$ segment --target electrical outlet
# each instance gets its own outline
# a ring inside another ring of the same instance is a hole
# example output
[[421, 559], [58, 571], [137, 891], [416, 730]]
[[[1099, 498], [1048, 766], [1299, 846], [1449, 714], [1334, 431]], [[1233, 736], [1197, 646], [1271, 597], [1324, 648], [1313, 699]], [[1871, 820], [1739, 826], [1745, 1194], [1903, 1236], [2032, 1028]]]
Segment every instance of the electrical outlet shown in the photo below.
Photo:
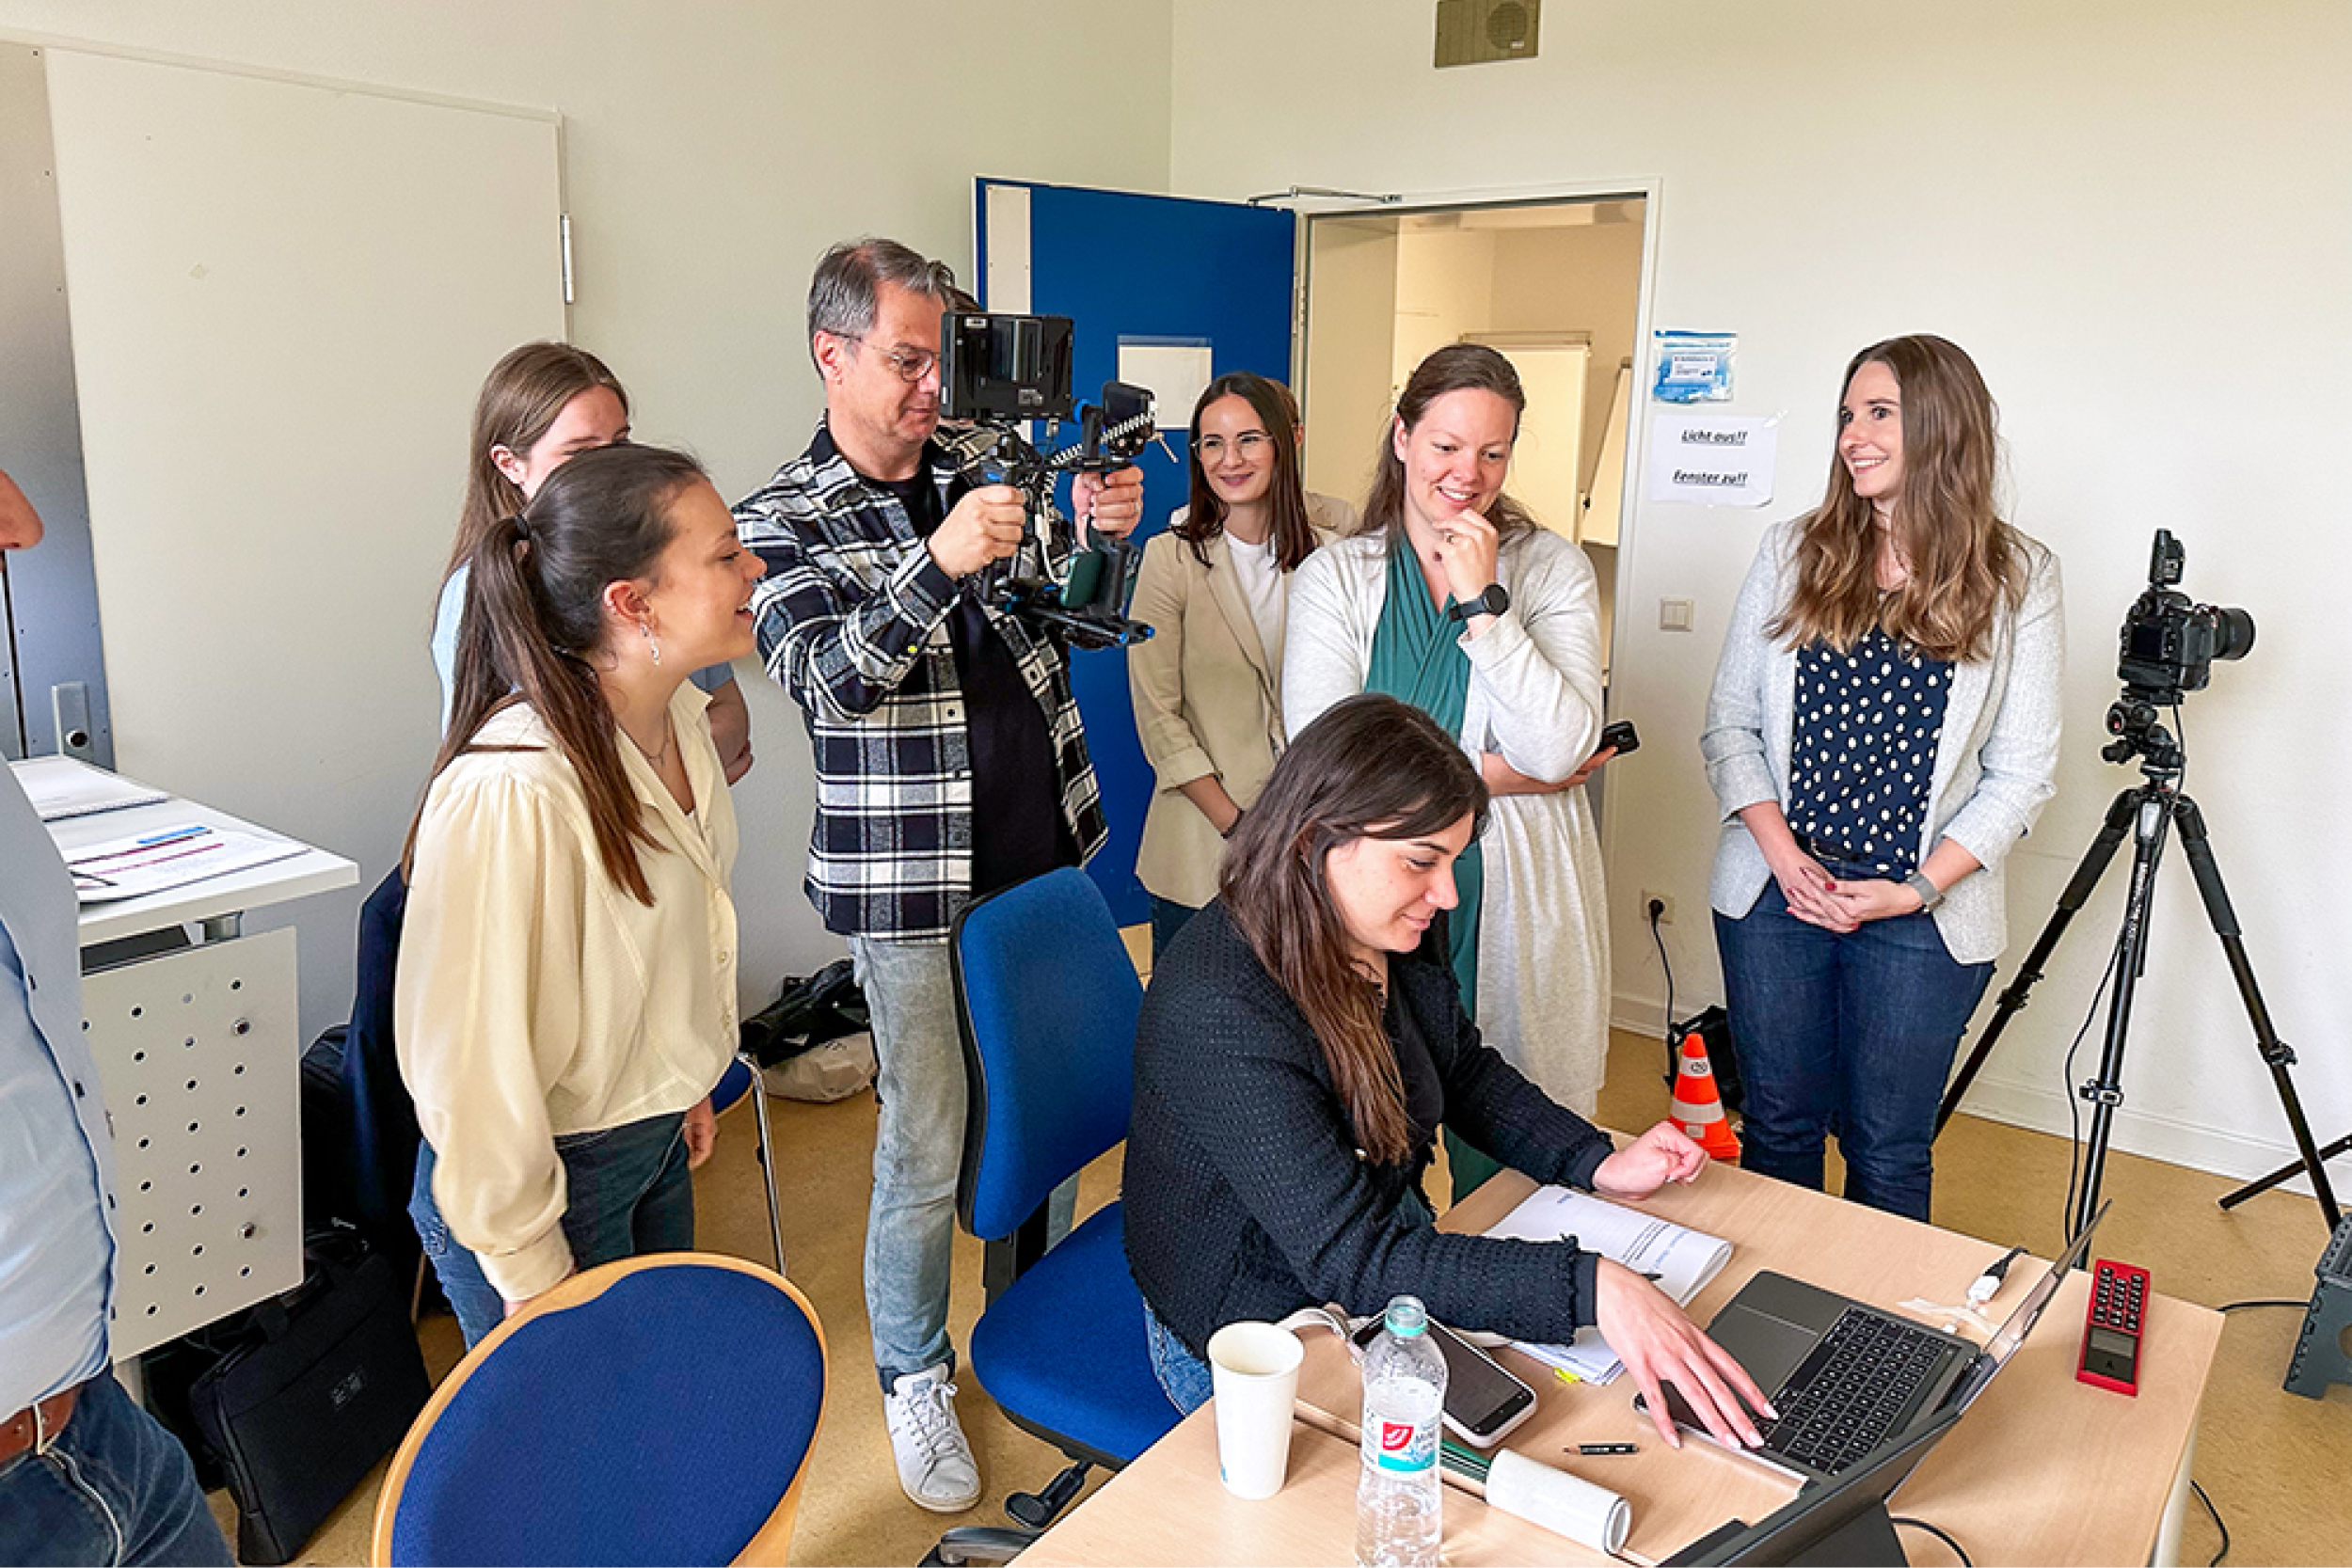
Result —
[[1674, 924], [1676, 918], [1674, 899], [1667, 895], [1645, 890], [1641, 895], [1640, 908], [1645, 924], [1648, 922], [1653, 906], [1662, 907], [1657, 918], [1661, 924]]

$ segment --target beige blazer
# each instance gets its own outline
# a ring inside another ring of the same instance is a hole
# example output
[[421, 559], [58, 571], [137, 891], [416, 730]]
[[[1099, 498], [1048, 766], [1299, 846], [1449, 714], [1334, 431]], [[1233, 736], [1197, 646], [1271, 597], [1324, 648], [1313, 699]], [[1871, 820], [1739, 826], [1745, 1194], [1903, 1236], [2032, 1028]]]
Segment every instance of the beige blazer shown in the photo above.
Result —
[[1154, 636], [1129, 650], [1129, 674], [1138, 738], [1157, 779], [1137, 853], [1137, 879], [1156, 896], [1197, 909], [1214, 897], [1222, 840], [1206, 817], [1180, 791], [1184, 784], [1215, 774], [1234, 801], [1246, 808], [1255, 800], [1283, 744], [1279, 669], [1264, 648], [1237, 582], [1225, 536], [1210, 540], [1204, 567], [1185, 542], [1165, 531], [1147, 542], [1129, 613], [1154, 627]]

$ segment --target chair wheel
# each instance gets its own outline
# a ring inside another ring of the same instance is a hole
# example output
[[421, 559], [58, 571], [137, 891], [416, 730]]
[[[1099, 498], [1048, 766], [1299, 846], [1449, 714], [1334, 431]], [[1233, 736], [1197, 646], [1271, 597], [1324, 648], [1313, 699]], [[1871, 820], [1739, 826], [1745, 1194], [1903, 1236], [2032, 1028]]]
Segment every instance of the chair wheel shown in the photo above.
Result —
[[1006, 1508], [1011, 1517], [1028, 1528], [1043, 1531], [1082, 1488], [1091, 1466], [1084, 1463], [1076, 1463], [1064, 1469], [1040, 1494], [1017, 1493], [1008, 1497]]

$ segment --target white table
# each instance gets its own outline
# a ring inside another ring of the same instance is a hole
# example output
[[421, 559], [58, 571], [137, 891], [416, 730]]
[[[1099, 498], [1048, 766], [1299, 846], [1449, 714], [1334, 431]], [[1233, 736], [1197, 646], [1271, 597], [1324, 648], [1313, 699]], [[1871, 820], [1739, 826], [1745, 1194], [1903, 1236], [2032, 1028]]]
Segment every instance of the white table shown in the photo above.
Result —
[[[290, 858], [135, 899], [82, 907], [85, 1018], [114, 1131], [119, 1253], [112, 1351], [119, 1362], [299, 1284], [303, 1276], [296, 954], [294, 929], [243, 936], [244, 912], [358, 882], [354, 862], [307, 846]], [[294, 842], [193, 801], [174, 800], [48, 823], [61, 852], [192, 822]], [[161, 933], [147, 951], [108, 945]]]

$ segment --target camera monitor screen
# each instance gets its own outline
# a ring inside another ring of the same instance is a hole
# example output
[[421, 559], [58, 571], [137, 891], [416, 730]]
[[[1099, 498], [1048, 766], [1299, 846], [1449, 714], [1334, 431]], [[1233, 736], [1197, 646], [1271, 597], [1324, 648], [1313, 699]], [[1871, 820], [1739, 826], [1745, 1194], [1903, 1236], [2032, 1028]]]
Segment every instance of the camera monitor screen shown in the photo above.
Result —
[[1073, 326], [1071, 318], [981, 312], [949, 312], [943, 320], [940, 380], [941, 416], [946, 419], [1014, 420], [1070, 418], [1074, 410], [1072, 389]]

